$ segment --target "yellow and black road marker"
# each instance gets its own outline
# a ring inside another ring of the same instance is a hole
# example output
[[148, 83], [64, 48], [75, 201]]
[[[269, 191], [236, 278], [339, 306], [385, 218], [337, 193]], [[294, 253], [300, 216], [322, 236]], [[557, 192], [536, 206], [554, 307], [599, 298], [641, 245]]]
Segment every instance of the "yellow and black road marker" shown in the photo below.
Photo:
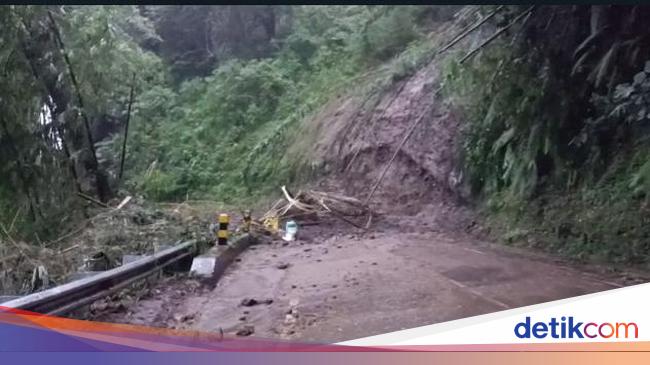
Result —
[[220, 214], [219, 213], [218, 221], [219, 225], [218, 226], [217, 239], [218, 237], [218, 245], [227, 245], [228, 235], [228, 228], [229, 220], [230, 220], [228, 215], [224, 213]]

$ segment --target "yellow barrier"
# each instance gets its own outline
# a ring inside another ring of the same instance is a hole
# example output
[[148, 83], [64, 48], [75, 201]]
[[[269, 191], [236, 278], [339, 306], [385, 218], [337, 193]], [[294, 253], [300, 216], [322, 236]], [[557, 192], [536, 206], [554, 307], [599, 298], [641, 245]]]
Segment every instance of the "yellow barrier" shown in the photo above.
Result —
[[220, 214], [219, 213], [218, 221], [219, 225], [217, 234], [218, 242], [219, 245], [227, 245], [228, 235], [228, 226], [230, 219], [228, 215], [224, 213]]

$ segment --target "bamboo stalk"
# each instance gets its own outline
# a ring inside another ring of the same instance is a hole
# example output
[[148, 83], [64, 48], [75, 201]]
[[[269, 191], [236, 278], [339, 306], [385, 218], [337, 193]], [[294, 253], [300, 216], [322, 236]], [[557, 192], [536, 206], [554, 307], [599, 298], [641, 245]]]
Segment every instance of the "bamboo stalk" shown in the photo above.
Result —
[[[501, 59], [498, 64], [495, 71], [490, 80], [488, 90], [492, 90], [497, 77], [501, 72], [504, 67], [511, 62], [514, 57], [514, 53], [506, 59]], [[529, 20], [532, 14], [530, 11], [522, 23], [522, 24], [519, 30], [516, 34], [511, 41], [509, 45], [511, 48], [515, 44], [523, 32], [526, 24]]]
[[472, 32], [482, 25], [497, 14], [504, 6], [500, 5], [491, 13], [481, 20], [476, 23], [468, 29], [460, 34], [449, 43], [436, 53], [438, 54], [442, 53], [452, 47], [470, 33]]
[[86, 200], [103, 207], [105, 208], [109, 208], [109, 206], [108, 205], [89, 196], [85, 194], [81, 193], [77, 193], [78, 196]]
[[85, 111], [84, 103], [78, 82], [64, 44], [61, 34], [52, 14], [52, 12], [48, 10], [47, 14], [60, 51], [68, 68], [68, 72], [75, 90], [80, 111], [85, 127], [87, 141], [91, 152], [92, 160], [91, 171], [92, 169], [95, 175], [97, 193], [100, 201], [106, 200], [103, 188], [104, 181], [99, 170], [99, 164], [93, 138], [89, 119]]
[[125, 160], [128, 134], [131, 113], [132, 106], [134, 99], [135, 77], [136, 75], [134, 71], [133, 75], [129, 101], [127, 114], [127, 118], [125, 124], [124, 140], [123, 142], [121, 158], [120, 166], [119, 175], [118, 179], [121, 181], [123, 174]]
[[[45, 103], [50, 111], [52, 118], [52, 123], [58, 135], [74, 181], [75, 186], [78, 192], [83, 193], [76, 168], [74, 162], [71, 157], [71, 153], [65, 137], [65, 130], [61, 126], [58, 121], [57, 115], [54, 115], [55, 107], [50, 98], [53, 93], [48, 87], [40, 75], [32, 58], [28, 56], [27, 46], [24, 41], [20, 41], [22, 53], [30, 67], [33, 76], [36, 82], [40, 85], [43, 90], [44, 94], [48, 96], [44, 98]], [[32, 36], [24, 19], [21, 19], [21, 28], [25, 34], [32, 38]], [[85, 217], [87, 218], [87, 211], [83, 211]]]
[[480, 45], [475, 48], [465, 55], [459, 62], [460, 64], [464, 63], [464, 62], [483, 48], [512, 26], [529, 13], [534, 9], [535, 5], [533, 5], [521, 13], [507, 25], [501, 28], [497, 31]]

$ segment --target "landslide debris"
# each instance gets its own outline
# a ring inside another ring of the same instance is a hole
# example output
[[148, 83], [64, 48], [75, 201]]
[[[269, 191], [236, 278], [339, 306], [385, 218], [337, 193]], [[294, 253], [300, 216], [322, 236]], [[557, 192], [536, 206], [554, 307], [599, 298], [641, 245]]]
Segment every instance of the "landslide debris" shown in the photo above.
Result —
[[[79, 271], [105, 270], [121, 265], [123, 255], [148, 255], [181, 241], [195, 239], [204, 244], [208, 244], [212, 238], [209, 230], [210, 218], [214, 215], [215, 207], [209, 204], [191, 204], [187, 203], [169, 204], [156, 204], [147, 202], [141, 198], [132, 198], [124, 206], [119, 205], [125, 199], [116, 199], [110, 202], [108, 208], [97, 208], [90, 211], [90, 217], [77, 226], [66, 228], [60, 237], [48, 242], [43, 242], [38, 246], [12, 240], [13, 252], [9, 252], [9, 246], [0, 246], [0, 295], [22, 295], [42, 289], [62, 284], [70, 280], [72, 275]], [[33, 281], [34, 273], [44, 269], [47, 276], [46, 285], [36, 285]]]

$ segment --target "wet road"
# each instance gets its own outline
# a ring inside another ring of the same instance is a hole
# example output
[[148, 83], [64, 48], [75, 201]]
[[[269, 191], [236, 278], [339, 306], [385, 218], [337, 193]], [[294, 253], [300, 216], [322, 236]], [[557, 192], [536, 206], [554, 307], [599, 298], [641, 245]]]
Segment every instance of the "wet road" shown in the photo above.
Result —
[[[381, 233], [345, 234], [327, 238], [318, 236], [305, 241], [264, 243], [249, 248], [227, 271], [215, 288], [200, 288], [182, 281], [159, 289], [152, 298], [143, 300], [128, 309], [128, 313], [116, 314], [103, 320], [216, 332], [250, 334], [257, 337], [280, 338], [306, 341], [335, 342], [373, 335], [610, 289], [620, 286], [617, 279], [570, 265], [544, 255], [450, 236], [443, 233], [418, 233], [406, 234], [388, 231]], [[241, 304], [244, 299], [269, 300], [273, 302], [249, 306]]]

